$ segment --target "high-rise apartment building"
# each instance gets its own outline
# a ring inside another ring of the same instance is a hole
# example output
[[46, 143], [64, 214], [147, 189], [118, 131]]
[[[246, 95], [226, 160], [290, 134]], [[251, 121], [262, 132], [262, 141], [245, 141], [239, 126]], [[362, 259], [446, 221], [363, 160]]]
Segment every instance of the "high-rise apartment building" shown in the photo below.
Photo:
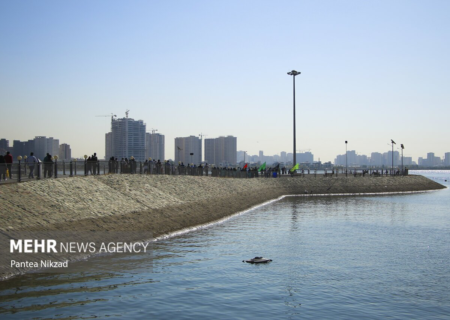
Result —
[[146, 156], [145, 154], [146, 159], [151, 158], [157, 160], [161, 160], [161, 161], [165, 160], [165, 136], [161, 134], [155, 133], [146, 133]]
[[70, 145], [64, 143], [59, 146], [59, 156], [58, 154], [59, 160], [69, 161], [72, 159], [71, 154], [71, 150]]
[[[13, 140], [13, 145], [6, 150], [12, 152], [15, 159], [18, 156], [29, 156], [32, 151], [38, 159], [43, 160], [48, 153], [53, 156], [58, 155], [59, 158], [60, 150], [59, 140], [52, 137], [48, 138], [44, 136], [36, 136], [33, 140], [23, 141], [17, 140]], [[0, 139], [0, 149], [2, 148]]]
[[445, 153], [445, 156], [443, 164], [446, 166], [450, 166], [450, 152], [446, 152], [448, 153]]
[[133, 156], [137, 161], [145, 161], [145, 138], [146, 124], [141, 120], [135, 120], [131, 118], [128, 118], [128, 111], [127, 113], [127, 117], [115, 119], [112, 116], [111, 121], [111, 134], [107, 133], [105, 136], [105, 159], [108, 159], [112, 157], [118, 158], [120, 160], [123, 158], [129, 158]]
[[181, 137], [175, 138], [175, 163], [182, 162], [185, 164], [192, 163], [196, 164], [196, 165], [200, 164], [201, 160], [202, 149], [201, 142], [200, 138], [195, 136], [190, 136], [188, 137]]
[[34, 140], [34, 154], [38, 159], [43, 160], [46, 155], [48, 146], [47, 139], [45, 136], [36, 136]]
[[9, 152], [9, 140], [4, 139], [0, 139], [0, 152], [2, 155], [6, 153], [8, 150]]
[[205, 139], [205, 161], [210, 164], [214, 164], [218, 166], [224, 166], [235, 165], [237, 162], [237, 138], [232, 136], [222, 137], [217, 138], [213, 139]]
[[[215, 139], [213, 138], [207, 138], [204, 140], [205, 156], [205, 162], [212, 165], [213, 164], [219, 166], [219, 164], [215, 159]], [[244, 157], [242, 154], [242, 158]]]
[[377, 152], [372, 152], [371, 154], [370, 161], [370, 165], [373, 166], [381, 166], [383, 162], [383, 155], [381, 153]]
[[303, 153], [297, 153], [296, 155], [296, 159], [297, 163], [301, 164], [302, 163], [308, 163], [312, 164], [314, 161], [314, 157], [312, 153], [310, 152], [305, 152]]
[[[249, 157], [247, 156], [245, 151], [237, 151], [237, 161], [238, 163], [242, 161], [244, 161], [248, 162]], [[206, 142], [205, 144], [205, 152], [206, 150]]]
[[280, 157], [280, 161], [285, 163], [286, 161], [287, 163], [287, 153], [283, 151], [279, 154], [281, 155]]
[[[112, 136], [113, 138], [113, 133], [111, 132], [109, 132], [105, 134], [105, 160], [110, 160], [111, 157], [113, 157], [113, 141]], [[115, 155], [114, 157], [116, 158]]]
[[46, 157], [47, 153], [51, 154], [52, 156], [60, 154], [59, 153], [59, 140], [52, 137], [47, 138], [44, 136], [36, 136], [34, 140], [34, 150], [30, 151], [35, 153], [34, 154], [38, 159], [42, 160]]
[[413, 164], [412, 159], [412, 157], [403, 157], [403, 166], [408, 166]]
[[292, 164], [293, 162], [293, 153], [287, 153], [286, 156], [286, 163], [288, 163]]
[[23, 156], [29, 156], [31, 152], [35, 151], [34, 145], [35, 147], [35, 140], [31, 140], [25, 141], [14, 140], [13, 143], [13, 152], [14, 157], [16, 157], [20, 155]]

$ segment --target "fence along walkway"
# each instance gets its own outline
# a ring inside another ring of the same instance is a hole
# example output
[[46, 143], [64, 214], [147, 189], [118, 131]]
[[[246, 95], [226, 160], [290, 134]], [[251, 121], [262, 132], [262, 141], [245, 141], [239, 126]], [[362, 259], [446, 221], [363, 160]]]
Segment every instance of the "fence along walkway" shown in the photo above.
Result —
[[[254, 168], [248, 171], [242, 171], [238, 169], [222, 168], [205, 166], [191, 167], [151, 161], [142, 162], [132, 161], [105, 161], [101, 160], [97, 161], [60, 161], [56, 160], [50, 163], [42, 162], [35, 163], [33, 166], [23, 162], [14, 163], [10, 166], [0, 163], [0, 183], [9, 182], [18, 182], [27, 181], [35, 179], [68, 177], [107, 174], [143, 174], [156, 175], [160, 174], [171, 175], [183, 175], [237, 178], [279, 177], [282, 176], [279, 171], [273, 171], [270, 169], [259, 172]], [[356, 176], [366, 176], [399, 175], [398, 171], [376, 169], [362, 170], [354, 170], [347, 174], [343, 171], [335, 170], [325, 171], [319, 173], [315, 170], [302, 170], [297, 171], [296, 176], [301, 177], [307, 175], [334, 177], [351, 175]], [[283, 176], [289, 176], [288, 173]]]

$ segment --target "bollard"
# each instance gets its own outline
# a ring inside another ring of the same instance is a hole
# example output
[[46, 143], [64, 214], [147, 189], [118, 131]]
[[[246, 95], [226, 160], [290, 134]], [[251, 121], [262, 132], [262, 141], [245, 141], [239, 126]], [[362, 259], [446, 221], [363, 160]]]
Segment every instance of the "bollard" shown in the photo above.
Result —
[[73, 177], [73, 164], [71, 160], [70, 163], [70, 177]]
[[57, 160], [55, 157], [54, 175], [55, 180], [57, 177]]

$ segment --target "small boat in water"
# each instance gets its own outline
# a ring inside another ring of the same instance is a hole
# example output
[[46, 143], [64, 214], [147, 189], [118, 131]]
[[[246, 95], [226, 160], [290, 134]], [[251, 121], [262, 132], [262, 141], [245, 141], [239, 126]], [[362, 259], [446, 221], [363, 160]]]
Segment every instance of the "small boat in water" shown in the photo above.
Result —
[[262, 257], [255, 257], [255, 258], [248, 260], [243, 260], [243, 262], [252, 263], [252, 264], [257, 263], [265, 263], [273, 261], [271, 259], [267, 259]]

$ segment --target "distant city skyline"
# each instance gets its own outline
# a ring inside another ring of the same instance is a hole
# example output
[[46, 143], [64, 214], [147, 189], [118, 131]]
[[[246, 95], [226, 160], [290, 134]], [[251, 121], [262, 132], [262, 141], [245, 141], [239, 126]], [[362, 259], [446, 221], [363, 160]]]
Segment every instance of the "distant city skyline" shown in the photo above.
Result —
[[294, 69], [302, 73], [296, 77], [296, 147], [298, 152], [308, 150], [323, 162], [334, 161], [335, 156], [345, 152], [345, 140], [349, 149], [368, 155], [374, 151], [381, 153], [391, 151], [390, 139], [405, 145], [404, 156], [417, 159], [431, 152], [442, 158], [449, 149], [450, 84], [450, 44], [447, 40], [450, 33], [450, 2], [406, 0], [368, 2], [353, 0], [343, 2], [327, 0], [316, 2], [288, 0], [280, 2], [258, 1], [239, 1], [215, 2], [199, 0], [192, 2], [102, 2], [4, 1], [0, 3], [0, 36], [2, 40], [0, 84], [0, 104], [3, 114], [0, 136], [6, 139], [24, 141], [36, 136], [56, 137], [71, 146], [73, 157], [96, 152], [101, 159], [105, 156], [105, 134], [110, 131], [109, 114], [123, 117], [127, 109], [131, 118], [144, 120], [150, 133], [152, 127], [165, 135], [165, 158], [175, 158], [175, 138], [203, 134], [206, 138], [232, 135], [238, 138], [237, 150], [247, 150], [247, 154], [293, 152], [292, 103], [292, 77], [286, 73]]
[[[236, 150], [237, 138], [232, 136], [205, 139], [202, 147], [200, 138], [194, 135], [187, 137], [179, 137], [175, 139], [175, 145], [180, 147], [180, 158], [170, 159], [176, 162], [180, 161], [188, 163], [200, 163], [200, 156], [205, 149], [205, 157], [203, 161], [211, 164], [217, 162], [217, 164], [224, 163], [233, 165], [245, 161], [247, 163], [266, 162], [270, 163], [279, 162], [290, 163], [293, 159], [292, 153], [281, 151], [277, 154], [268, 155], [262, 150], [253, 155], [243, 150]], [[18, 155], [24, 156], [33, 151], [39, 158], [43, 158], [47, 152], [53, 155], [58, 155], [60, 160], [69, 160], [73, 158], [83, 159], [84, 156], [72, 156], [70, 145], [64, 143], [59, 145], [59, 139], [36, 136], [35, 138], [24, 141], [14, 140], [12, 144], [6, 139], [0, 137], [0, 153], [12, 152], [15, 162]], [[392, 159], [392, 150], [383, 153], [371, 151], [370, 156], [356, 152], [356, 150], [348, 150], [346, 154], [337, 154], [333, 161], [322, 161], [319, 157], [315, 158], [314, 154], [309, 151], [297, 154], [297, 163], [314, 162], [329, 163], [336, 165], [363, 166], [371, 166], [390, 165], [393, 158], [395, 166], [401, 165], [401, 152], [394, 150], [394, 155]], [[429, 152], [416, 160], [403, 154], [403, 166], [417, 165], [429, 167], [436, 166], [450, 166], [450, 152], [445, 152], [443, 156], [436, 156], [434, 152]], [[164, 135], [146, 133], [144, 152], [146, 157], [137, 161], [142, 161], [150, 157], [156, 160], [170, 160], [164, 157], [160, 158], [158, 154], [164, 155], [165, 151]], [[214, 160], [222, 157], [225, 158], [218, 162]], [[108, 133], [105, 140], [108, 145]], [[207, 161], [212, 157], [214, 161]], [[151, 157], [151, 153], [157, 157]], [[230, 161], [235, 157], [236, 161]], [[143, 121], [134, 121], [140, 123]]]

